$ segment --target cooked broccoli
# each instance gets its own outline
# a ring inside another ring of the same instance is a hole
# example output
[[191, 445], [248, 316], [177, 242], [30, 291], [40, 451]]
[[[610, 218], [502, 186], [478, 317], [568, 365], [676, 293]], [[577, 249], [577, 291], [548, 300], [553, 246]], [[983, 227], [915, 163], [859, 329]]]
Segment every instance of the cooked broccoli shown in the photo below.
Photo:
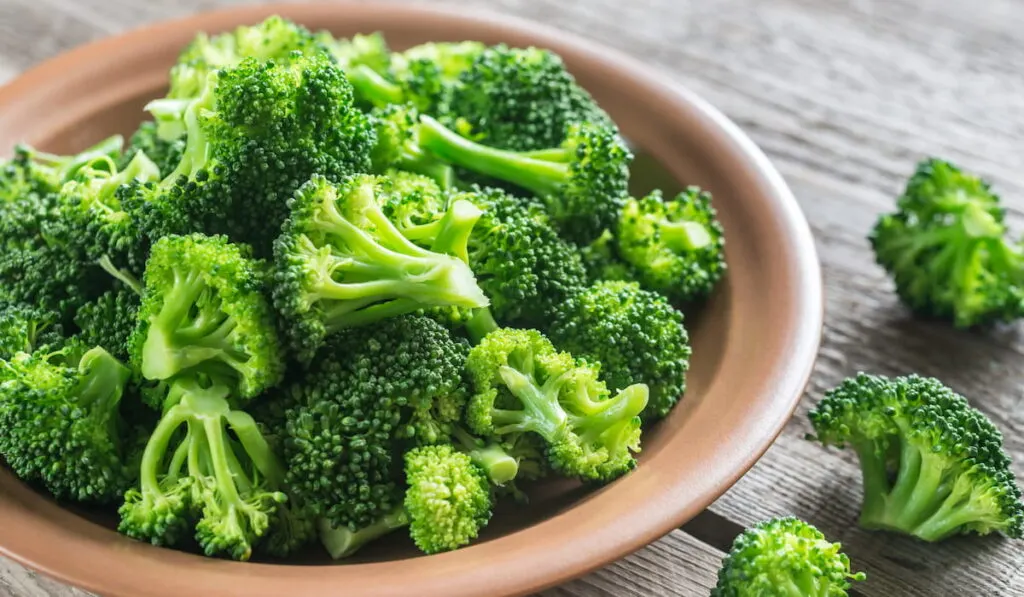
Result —
[[206, 555], [226, 555], [236, 560], [249, 560], [255, 546], [270, 530], [278, 511], [288, 499], [279, 489], [285, 472], [250, 415], [229, 405], [233, 384], [194, 371], [188, 371], [169, 383], [168, 406], [147, 443], [140, 467], [140, 486], [127, 491], [119, 511], [121, 516], [119, 530], [128, 536], [158, 545], [176, 545], [187, 532], [194, 530], [195, 538]]
[[354, 530], [347, 526], [334, 526], [326, 519], [319, 519], [317, 523], [317, 529], [320, 540], [330, 556], [336, 560], [351, 556], [364, 546], [396, 530], [409, 525], [409, 517], [404, 505], [400, 505], [389, 511], [379, 516], [371, 522]]
[[154, 121], [143, 121], [129, 139], [127, 148], [118, 162], [118, 170], [124, 170], [139, 153], [144, 153], [157, 167], [159, 171], [158, 179], [162, 179], [174, 171], [181, 159], [185, 146], [184, 130], [181, 136], [170, 140], [165, 140], [159, 136], [157, 126]]
[[566, 476], [601, 482], [610, 481], [633, 469], [636, 463], [633, 454], [640, 451], [640, 415], [648, 402], [648, 389], [642, 384], [631, 385], [613, 397], [598, 376], [597, 368], [564, 352], [558, 352], [546, 337], [535, 330], [501, 328], [488, 334], [470, 352], [466, 365], [473, 379], [475, 390], [468, 407], [467, 422], [474, 432], [513, 441], [519, 435], [530, 433], [540, 436], [546, 444], [548, 457], [553, 468]]
[[479, 211], [466, 201], [456, 201], [446, 211], [439, 234], [443, 242], [435, 242], [431, 251], [407, 240], [382, 211], [380, 197], [392, 191], [388, 178], [360, 174], [335, 185], [316, 175], [299, 189], [290, 203], [291, 215], [275, 245], [275, 274], [274, 301], [285, 322], [284, 326], [294, 352], [301, 361], [309, 361], [326, 337], [342, 329], [364, 325], [430, 306], [480, 307], [489, 304], [466, 263], [453, 255], [465, 254], [466, 237], [479, 216]]
[[371, 158], [374, 173], [382, 174], [394, 169], [417, 173], [433, 178], [442, 188], [447, 189], [454, 185], [452, 167], [423, 150], [418, 143], [418, 112], [409, 106], [397, 104], [389, 104], [370, 112], [369, 116], [376, 130], [376, 141]]
[[867, 576], [862, 572], [852, 573], [849, 557], [841, 552], [841, 544], [828, 541], [824, 534], [808, 523], [791, 516], [773, 518], [759, 522], [746, 530], [736, 538], [719, 571], [717, 586], [712, 589], [711, 597], [750, 597], [768, 595], [775, 597], [846, 597], [853, 581], [863, 581]]
[[633, 267], [619, 256], [614, 235], [611, 231], [607, 230], [602, 235], [588, 245], [579, 248], [579, 253], [587, 274], [587, 280], [591, 283], [602, 281], [633, 281], [637, 279], [637, 274]]
[[78, 330], [78, 335], [86, 344], [102, 347], [119, 359], [129, 360], [129, 339], [136, 327], [138, 311], [141, 303], [141, 297], [135, 290], [127, 288], [118, 288], [109, 291], [92, 301], [82, 306], [75, 315], [74, 322]]
[[540, 197], [562, 235], [579, 245], [586, 245], [600, 236], [604, 230], [613, 228], [628, 194], [629, 167], [633, 157], [615, 128], [587, 122], [569, 125], [561, 145], [532, 154], [492, 148], [465, 138], [429, 116], [422, 115], [418, 134], [420, 145], [443, 160], [471, 171], [517, 185]]
[[59, 348], [43, 346], [31, 353], [19, 352], [0, 365], [0, 453], [14, 472], [25, 481], [38, 481], [57, 498], [96, 503], [112, 503], [131, 482], [132, 476], [125, 463], [122, 434], [126, 427], [118, 408], [132, 372], [102, 348], [90, 348], [77, 341], [69, 341]]
[[38, 349], [48, 353], [50, 349], [59, 349], [66, 339], [63, 327], [55, 313], [24, 304], [0, 301], [0, 360], [11, 360], [19, 353], [31, 354]]
[[579, 357], [600, 363], [600, 376], [612, 390], [619, 390], [635, 383], [642, 383], [649, 387], [649, 401], [642, 415], [645, 421], [661, 419], [671, 411], [685, 391], [691, 348], [682, 313], [671, 306], [661, 294], [644, 290], [635, 282], [610, 281], [597, 283], [563, 303], [549, 330], [550, 338], [557, 347]]
[[14, 147], [14, 157], [0, 163], [0, 204], [4, 204], [32, 195], [38, 196], [56, 193], [65, 182], [71, 181], [81, 167], [98, 159], [116, 159], [121, 155], [125, 139], [119, 135], [113, 135], [76, 154], [62, 155], [44, 152], [26, 144], [20, 144]]
[[965, 398], [935, 379], [913, 375], [891, 378], [861, 373], [830, 390], [809, 416], [818, 440], [827, 445], [851, 446], [858, 455], [863, 473], [864, 494], [859, 523], [865, 528], [904, 533], [932, 543], [957, 534], [975, 533], [983, 535], [998, 531], [1012, 538], [1024, 537], [1024, 505], [999, 431], [983, 413], [971, 407]]
[[717, 218], [710, 194], [695, 187], [690, 187], [670, 200], [666, 200], [661, 191], [656, 190], [641, 198], [630, 198], [623, 207], [617, 227], [615, 246], [622, 259], [631, 265], [639, 281], [647, 288], [665, 294], [675, 303], [688, 303], [705, 298], [726, 272], [724, 249], [724, 231]]
[[399, 170], [389, 170], [384, 174], [390, 181], [392, 192], [378, 195], [382, 211], [407, 239], [427, 247], [431, 246], [437, 238], [450, 198], [449, 194], [444, 191], [435, 180], [426, 176]]
[[391, 52], [382, 33], [376, 32], [369, 34], [356, 34], [349, 38], [336, 38], [328, 31], [321, 31], [316, 34], [317, 40], [327, 49], [346, 73], [358, 66], [365, 66], [377, 73], [386, 73], [390, 66]]
[[248, 246], [231, 244], [225, 237], [194, 234], [186, 236], [165, 236], [155, 243], [145, 273], [142, 301], [138, 311], [138, 322], [129, 340], [130, 363], [148, 380], [168, 380], [187, 371], [231, 378], [239, 398], [248, 399], [279, 383], [284, 373], [284, 358], [270, 307], [264, 295], [266, 276], [263, 262], [252, 259]]
[[950, 321], [957, 327], [964, 328], [1001, 321], [1010, 321], [1024, 316], [1024, 256], [1019, 242], [1009, 240], [999, 198], [984, 180], [948, 162], [933, 158], [920, 162], [898, 200], [895, 212], [882, 215], [868, 236], [877, 261], [893, 277], [898, 297], [916, 313]]

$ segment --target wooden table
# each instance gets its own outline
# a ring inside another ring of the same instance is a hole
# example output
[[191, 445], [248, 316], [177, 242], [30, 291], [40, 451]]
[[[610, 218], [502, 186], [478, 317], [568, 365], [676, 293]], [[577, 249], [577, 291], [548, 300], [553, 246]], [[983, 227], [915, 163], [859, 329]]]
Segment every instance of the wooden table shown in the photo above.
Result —
[[[874, 265], [865, 236], [879, 210], [888, 209], [916, 160], [929, 153], [944, 156], [987, 175], [1006, 198], [1014, 225], [1024, 204], [1024, 33], [1024, 6], [1017, 0], [639, 0], [460, 0], [555, 24], [640, 57], [662, 69], [667, 77], [693, 88], [736, 120], [770, 156], [788, 180], [813, 226], [824, 268], [827, 302], [826, 328], [819, 361], [804, 403], [776, 444], [740, 482], [696, 520], [621, 561], [546, 595], [707, 595], [724, 551], [741, 528], [769, 516], [792, 513], [807, 519], [844, 545], [858, 569], [867, 570], [871, 581], [858, 587], [859, 595], [886, 597], [1024, 596], [1024, 546], [995, 537], [954, 539], [937, 546], [863, 532], [854, 526], [860, 495], [859, 468], [851, 455], [827, 451], [802, 439], [809, 428], [805, 411], [841, 378], [861, 370], [892, 375], [914, 372], [941, 377], [988, 414], [1003, 431], [1019, 478], [1024, 476], [1023, 342], [1016, 328], [983, 334], [965, 333], [911, 319], [898, 304], [882, 271]], [[226, 0], [0, 0], [0, 82], [72, 46], [151, 21], [231, 3]], [[62, 597], [86, 595], [0, 559], [0, 594], [21, 597]]]

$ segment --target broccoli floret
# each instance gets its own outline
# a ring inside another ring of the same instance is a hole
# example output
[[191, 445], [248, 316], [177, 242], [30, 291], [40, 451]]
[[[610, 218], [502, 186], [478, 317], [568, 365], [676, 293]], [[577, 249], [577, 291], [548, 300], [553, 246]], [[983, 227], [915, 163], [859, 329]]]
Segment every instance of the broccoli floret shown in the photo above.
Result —
[[410, 106], [399, 104], [389, 104], [368, 113], [376, 132], [376, 141], [371, 158], [374, 173], [382, 174], [394, 169], [417, 173], [430, 177], [445, 190], [454, 184], [453, 180], [454, 176], [452, 167], [426, 152], [419, 145], [417, 136], [418, 112]]
[[975, 533], [983, 535], [996, 531], [1018, 539], [1024, 535], [1024, 504], [1003, 446], [1002, 434], [983, 413], [969, 406], [967, 400], [936, 379], [913, 375], [891, 378], [860, 373], [830, 391], [809, 416], [819, 442], [839, 447], [852, 446], [859, 458], [863, 475], [864, 494], [859, 523], [865, 528], [904, 533], [932, 543], [957, 534]]
[[561, 57], [551, 51], [534, 47], [518, 48], [500, 44], [483, 49], [468, 68], [462, 69], [446, 110], [438, 119], [455, 130], [460, 129], [459, 120], [464, 121], [472, 132], [474, 140], [489, 146], [516, 151], [542, 150], [562, 145], [569, 125], [589, 123], [606, 127], [614, 127], [611, 119], [567, 70]]
[[920, 162], [897, 203], [895, 212], [880, 217], [868, 237], [878, 262], [894, 280], [896, 291], [902, 302], [916, 313], [949, 321], [961, 328], [1003, 321], [1012, 321], [1024, 315], [1024, 256], [1019, 242], [1008, 240], [1003, 209], [997, 196], [986, 181], [948, 162], [933, 158]]
[[723, 276], [726, 270], [724, 247], [724, 231], [717, 218], [710, 194], [695, 187], [690, 187], [670, 200], [665, 200], [662, 192], [656, 190], [641, 198], [630, 198], [622, 209], [616, 235], [617, 250], [622, 259], [631, 265], [641, 283], [647, 288], [665, 294], [675, 303], [688, 303], [705, 298]]
[[597, 283], [565, 302], [552, 323], [548, 333], [556, 346], [576, 356], [600, 363], [601, 378], [615, 391], [636, 383], [648, 385], [650, 397], [642, 416], [646, 422], [661, 419], [671, 411], [685, 391], [689, 361], [692, 351], [682, 312], [671, 306], [661, 294], [644, 290], [635, 282], [612, 281]]
[[121, 435], [126, 427], [118, 408], [132, 372], [102, 348], [90, 348], [72, 340], [56, 351], [44, 346], [32, 353], [18, 352], [10, 360], [0, 361], [0, 453], [14, 472], [25, 481], [39, 482], [57, 498], [94, 503], [111, 503], [131, 484], [132, 476], [125, 464]]
[[380, 325], [349, 330], [331, 338], [307, 371], [289, 390], [291, 407], [287, 412], [285, 448], [289, 494], [293, 494], [319, 518], [326, 518], [333, 528], [347, 527], [351, 533], [368, 526], [400, 504], [401, 445], [444, 442], [462, 414], [467, 395], [463, 382], [467, 345], [452, 338], [446, 330], [431, 319], [416, 315], [406, 315], [381, 321]]
[[84, 305], [75, 315], [74, 321], [80, 338], [88, 345], [101, 346], [116, 357], [127, 361], [129, 357], [128, 345], [130, 337], [136, 327], [138, 312], [142, 298], [136, 291], [128, 288], [119, 288], [108, 291], [96, 299]]
[[640, 451], [640, 414], [648, 402], [648, 389], [642, 383], [629, 386], [613, 397], [598, 376], [598, 368], [558, 350], [538, 331], [501, 328], [488, 334], [471, 351], [466, 365], [474, 383], [475, 392], [468, 406], [467, 423], [474, 432], [514, 442], [516, 436], [531, 433], [544, 439], [548, 458], [553, 468], [566, 476], [601, 482], [610, 481], [633, 469], [637, 465], [633, 454]]
[[390, 66], [391, 52], [384, 36], [381, 32], [375, 32], [368, 34], [356, 34], [349, 38], [336, 38], [328, 31], [320, 31], [316, 35], [318, 41], [325, 46], [341, 67], [347, 73], [357, 66], [365, 66], [377, 73], [386, 73]]
[[404, 503], [410, 521], [409, 532], [414, 542], [423, 552], [430, 554], [454, 550], [471, 542], [489, 521], [492, 513], [492, 497], [487, 476], [466, 454], [456, 451], [452, 446], [443, 444], [417, 448], [405, 453], [405, 468], [407, 487]]
[[616, 224], [621, 209], [628, 196], [629, 169], [633, 155], [614, 128], [592, 123], [570, 124], [559, 146], [533, 153], [497, 149], [469, 140], [429, 116], [421, 116], [418, 138], [422, 147], [451, 164], [522, 187], [541, 198], [562, 236], [579, 245], [587, 245]]
[[125, 139], [119, 135], [113, 135], [105, 139], [77, 154], [61, 155], [44, 152], [26, 144], [20, 144], [14, 147], [14, 156], [9, 160], [0, 163], [0, 204], [23, 198], [27, 195], [40, 196], [57, 192], [64, 183], [72, 179], [82, 167], [96, 160], [105, 158], [115, 160], [121, 155]]
[[518, 475], [520, 458], [526, 454], [517, 454], [516, 449], [509, 450], [494, 439], [487, 440], [473, 435], [459, 424], [452, 425], [451, 438], [452, 444], [457, 449], [466, 454], [476, 466], [480, 468], [494, 485], [503, 486], [515, 480]]
[[210, 556], [225, 554], [236, 560], [249, 560], [256, 544], [267, 535], [287, 497], [279, 490], [285, 471], [249, 414], [229, 406], [232, 384], [191, 372], [174, 379], [169, 386], [168, 406], [148, 441], [140, 465], [140, 486], [127, 491], [119, 511], [121, 518], [119, 530], [128, 536], [158, 545], [176, 545], [191, 529], [203, 552]]
[[409, 526], [409, 517], [404, 505], [399, 505], [392, 510], [383, 514], [370, 523], [355, 530], [347, 526], [334, 526], [326, 519], [319, 519], [317, 523], [317, 531], [322, 544], [333, 559], [338, 560], [351, 556], [365, 545], [394, 531]]
[[468, 249], [470, 266], [478, 283], [490, 300], [490, 309], [499, 324], [533, 327], [547, 323], [558, 306], [586, 285], [586, 275], [578, 252], [574, 246], [563, 240], [551, 226], [544, 210], [538, 203], [492, 188], [476, 189], [457, 196], [472, 202], [483, 212], [470, 236]]
[[162, 179], [174, 171], [181, 159], [185, 146], [184, 130], [181, 136], [170, 140], [165, 140], [158, 135], [157, 126], [154, 121], [143, 121], [130, 138], [128, 146], [118, 163], [118, 170], [125, 169], [139, 153], [144, 153], [157, 167], [159, 171], [158, 178]]
[[66, 339], [63, 328], [57, 314], [24, 304], [0, 301], [0, 360], [11, 360], [19, 353], [31, 354], [37, 350], [45, 352], [59, 349]]
[[380, 195], [381, 209], [388, 218], [401, 232], [408, 239], [427, 247], [431, 246], [436, 239], [449, 203], [449, 196], [437, 183], [434, 179], [419, 174], [398, 170], [388, 170], [385, 174], [391, 183], [392, 192]]
[[266, 269], [263, 262], [253, 259], [248, 246], [231, 244], [225, 237], [194, 234], [186, 236], [166, 236], [155, 243], [145, 271], [142, 301], [138, 311], [138, 322], [129, 340], [131, 362], [147, 380], [166, 380], [188, 371], [231, 377], [237, 388], [237, 396], [246, 400], [279, 383], [284, 371], [284, 357], [269, 304], [265, 297]]
[[444, 217], [433, 250], [423, 248], [406, 239], [384, 213], [380, 205], [389, 201], [380, 197], [393, 191], [388, 178], [365, 175], [350, 177], [336, 186], [317, 174], [299, 189], [289, 204], [292, 213], [275, 245], [275, 278], [274, 301], [298, 360], [308, 362], [326, 337], [338, 331], [433, 306], [481, 307], [489, 304], [467, 264], [454, 255], [465, 255], [466, 239], [480, 214], [468, 201], [454, 201]]
[[588, 282], [592, 284], [601, 281], [635, 281], [638, 276], [633, 267], [619, 256], [614, 235], [611, 231], [607, 230], [603, 234], [588, 245], [579, 248], [581, 259], [585, 268]]
[[711, 593], [711, 597], [749, 597], [763, 595], [778, 597], [846, 597], [853, 581], [863, 581], [867, 576], [862, 572], [852, 573], [849, 557], [841, 552], [841, 544], [828, 541], [824, 534], [808, 523], [791, 516], [774, 518], [759, 522], [746, 530], [736, 538], [719, 571], [717, 584]]

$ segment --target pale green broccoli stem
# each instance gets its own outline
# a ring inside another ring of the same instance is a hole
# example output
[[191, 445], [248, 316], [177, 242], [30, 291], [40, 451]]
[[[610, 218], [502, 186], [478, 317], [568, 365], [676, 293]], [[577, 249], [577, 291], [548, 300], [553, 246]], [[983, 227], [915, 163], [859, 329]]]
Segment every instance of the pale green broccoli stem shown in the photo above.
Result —
[[565, 382], [565, 375], [551, 378], [540, 388], [535, 382], [521, 372], [503, 364], [498, 371], [500, 377], [507, 388], [523, 405], [523, 410], [506, 410], [492, 407], [491, 415], [495, 430], [498, 435], [516, 431], [532, 431], [551, 441], [557, 439], [565, 432], [568, 415], [558, 403], [557, 398], [560, 388]]
[[325, 519], [319, 519], [317, 523], [319, 538], [333, 560], [337, 560], [351, 556], [365, 545], [397, 529], [407, 526], [410, 521], [404, 506], [400, 506], [383, 516], [370, 525], [355, 531], [345, 527], [334, 527]]
[[110, 275], [124, 284], [136, 294], [141, 296], [143, 289], [142, 283], [129, 273], [118, 268], [113, 264], [108, 256], [103, 256], [98, 262], [99, 266]]
[[285, 468], [271, 448], [253, 417], [244, 411], [233, 410], [225, 416], [231, 428], [256, 468], [273, 488], [281, 487], [284, 481]]
[[75, 155], [65, 156], [41, 152], [33, 153], [33, 160], [52, 169], [54, 179], [59, 183], [63, 183], [72, 179], [82, 166], [103, 158], [112, 159], [120, 155], [124, 145], [124, 138], [120, 135], [113, 135], [101, 141], [95, 145]]
[[623, 422], [628, 422], [639, 415], [646, 406], [649, 398], [649, 388], [644, 384], [634, 384], [620, 391], [615, 397], [600, 401], [592, 402], [588, 398], [580, 404], [586, 405], [582, 415], [573, 415], [569, 417], [571, 425], [574, 429], [583, 430], [582, 436], [591, 440], [601, 437], [604, 432]]
[[659, 230], [661, 239], [667, 247], [677, 252], [694, 251], [709, 246], [712, 242], [712, 238], [707, 228], [698, 222], [686, 221], [675, 222], [671, 221], [662, 221]]
[[465, 263], [469, 263], [468, 249], [469, 239], [476, 224], [484, 212], [467, 200], [459, 199], [452, 204], [438, 223], [439, 231], [431, 247], [432, 251], [457, 257]]
[[468, 455], [474, 464], [484, 470], [490, 479], [495, 485], [502, 486], [514, 480], [518, 474], [519, 464], [517, 460], [511, 456], [497, 443], [487, 442], [473, 436], [460, 427], [456, 426], [453, 431], [453, 435], [458, 442], [458, 447]]
[[216, 96], [217, 74], [212, 72], [200, 96], [189, 103], [182, 117], [183, 126], [186, 137], [186, 144], [177, 168], [161, 181], [165, 184], [171, 184], [180, 177], [192, 178], [198, 171], [205, 167], [210, 157], [207, 136], [199, 121], [199, 116], [201, 112], [214, 109]]
[[359, 64], [347, 70], [346, 74], [350, 82], [358, 94], [371, 103], [378, 106], [403, 103], [405, 95], [401, 87], [389, 81], [367, 65]]
[[397, 299], [378, 304], [371, 304], [376, 301], [376, 297], [371, 297], [364, 301], [344, 302], [332, 305], [325, 310], [325, 329], [329, 335], [348, 328], [357, 327], [410, 313], [422, 308], [423, 304], [417, 300], [409, 299]]
[[105, 350], [99, 347], [86, 351], [79, 363], [80, 378], [73, 393], [77, 397], [79, 406], [92, 413], [94, 417], [105, 419], [107, 433], [116, 446], [120, 444], [120, 417], [117, 410], [123, 394], [123, 388], [131, 376], [131, 371]]
[[489, 147], [472, 141], [455, 133], [431, 117], [422, 115], [419, 130], [420, 144], [430, 152], [444, 160], [484, 175], [514, 183], [540, 196], [547, 196], [558, 192], [561, 186], [570, 179], [572, 172], [567, 163], [533, 158], [514, 152]]
[[[143, 455], [140, 468], [140, 485], [143, 495], [156, 495], [162, 493], [158, 477], [158, 472], [165, 458], [167, 447], [181, 425], [189, 419], [190, 415], [188, 408], [179, 404], [168, 409], [161, 418], [147, 442]], [[182, 443], [175, 451], [168, 472], [173, 478], [177, 477], [187, 457], [191, 460], [195, 440], [191, 428]]]
[[495, 320], [491, 311], [489, 308], [479, 308], [473, 310], [472, 315], [466, 324], [466, 328], [474, 344], [478, 344], [486, 336], [500, 327]]
[[573, 154], [562, 148], [547, 148], [543, 149], [521, 152], [518, 154], [524, 157], [551, 162], [560, 163], [565, 163], [570, 162]]
[[886, 504], [886, 497], [889, 491], [888, 473], [884, 455], [879, 454], [877, 445], [873, 442], [865, 440], [852, 440], [851, 444], [857, 453], [861, 464], [863, 495], [863, 504], [860, 517], [860, 525], [866, 528], [872, 528], [884, 515]]
[[957, 533], [964, 524], [982, 522], [993, 527], [998, 528], [1006, 524], [1003, 516], [997, 510], [977, 505], [983, 502], [975, 494], [976, 488], [971, 478], [966, 475], [959, 475], [949, 495], [945, 497], [940, 508], [913, 530], [913, 534], [925, 541], [936, 542], [943, 540]]

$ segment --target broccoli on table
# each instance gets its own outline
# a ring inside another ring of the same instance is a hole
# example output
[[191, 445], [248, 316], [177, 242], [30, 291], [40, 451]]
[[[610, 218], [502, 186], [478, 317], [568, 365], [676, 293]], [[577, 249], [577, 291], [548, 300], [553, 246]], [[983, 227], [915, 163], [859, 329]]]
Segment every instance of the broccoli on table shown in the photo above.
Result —
[[868, 236], [877, 261], [893, 278], [898, 296], [913, 312], [950, 321], [957, 327], [964, 328], [993, 322], [1014, 320], [1024, 315], [1024, 256], [1019, 242], [1008, 240], [1003, 208], [988, 183], [948, 162], [932, 158], [920, 162], [898, 200], [895, 212], [880, 217]]
[[647, 422], [661, 419], [671, 411], [685, 391], [691, 349], [688, 332], [684, 326], [682, 313], [671, 306], [662, 295], [642, 289], [636, 282], [609, 281], [596, 283], [563, 303], [549, 330], [549, 335], [556, 346], [576, 356], [600, 363], [600, 376], [614, 391], [636, 383], [648, 385], [651, 396], [642, 415]]
[[853, 582], [866, 580], [864, 572], [852, 572], [849, 557], [841, 551], [841, 544], [831, 542], [817, 529], [808, 523], [789, 515], [761, 521], [747, 529], [736, 538], [718, 573], [718, 581], [711, 593], [711, 597], [759, 597], [763, 596], [782, 597], [846, 597]]
[[859, 458], [863, 476], [864, 494], [859, 523], [865, 528], [907, 534], [932, 543], [957, 534], [974, 533], [984, 535], [997, 531], [1016, 539], [1024, 536], [1024, 506], [999, 430], [979, 411], [969, 406], [966, 399], [935, 379], [914, 375], [892, 378], [861, 373], [831, 390], [809, 415], [818, 440], [827, 445], [853, 447]]
[[350, 177], [336, 185], [317, 175], [304, 184], [289, 203], [291, 214], [275, 246], [274, 300], [295, 353], [300, 360], [309, 361], [326, 337], [341, 330], [364, 325], [428, 307], [455, 306], [473, 308], [488, 305], [488, 299], [480, 289], [470, 268], [456, 255], [465, 255], [467, 238], [480, 214], [468, 201], [455, 201], [449, 206], [431, 251], [409, 241], [383, 212], [381, 196], [393, 191], [388, 178], [364, 175]]
[[473, 380], [475, 392], [468, 405], [467, 422], [474, 432], [512, 442], [524, 434], [534, 434], [542, 438], [552, 468], [566, 476], [600, 482], [610, 481], [632, 470], [637, 465], [633, 454], [640, 451], [640, 414], [648, 403], [648, 388], [642, 384], [633, 384], [612, 397], [607, 387], [598, 377], [598, 368], [557, 349], [538, 331], [500, 328], [487, 334], [470, 352], [466, 366]]
[[576, 123], [569, 126], [560, 145], [535, 153], [513, 151], [493, 148], [467, 139], [428, 116], [423, 115], [418, 132], [420, 145], [440, 158], [452, 164], [526, 189], [541, 199], [561, 234], [576, 244], [585, 245], [599, 237], [604, 230], [612, 228], [628, 195], [629, 168], [633, 155], [614, 128], [593, 123]]

